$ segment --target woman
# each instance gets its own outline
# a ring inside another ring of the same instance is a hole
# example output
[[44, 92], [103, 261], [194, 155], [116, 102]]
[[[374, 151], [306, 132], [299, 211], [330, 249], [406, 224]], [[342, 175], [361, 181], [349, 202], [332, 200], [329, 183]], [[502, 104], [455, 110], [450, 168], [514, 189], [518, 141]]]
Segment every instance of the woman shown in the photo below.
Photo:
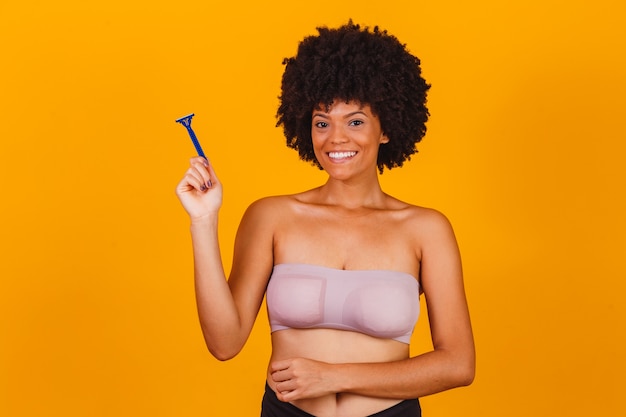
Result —
[[[218, 241], [218, 214], [222, 201], [222, 185], [208, 160], [194, 157], [176, 192], [190, 217], [195, 266], [195, 282], [201, 327], [210, 353], [224, 361], [239, 353], [249, 335], [265, 294], [272, 333], [272, 349], [261, 416], [421, 416], [418, 398], [472, 382], [474, 375], [474, 347], [457, 244], [449, 221], [437, 211], [408, 204], [382, 192], [377, 172], [401, 166], [416, 151], [415, 146], [425, 134], [428, 111], [425, 105], [429, 86], [421, 76], [419, 62], [396, 38], [386, 32], [349, 23], [336, 29], [318, 28], [319, 35], [304, 38], [295, 57], [286, 60], [277, 123], [283, 127], [288, 145], [329, 175], [326, 183], [317, 188], [292, 195], [267, 197], [252, 203], [243, 217], [236, 237], [233, 264], [228, 281], [223, 269]], [[412, 358], [409, 352], [410, 339], [419, 311], [419, 294], [426, 296], [434, 350]]]

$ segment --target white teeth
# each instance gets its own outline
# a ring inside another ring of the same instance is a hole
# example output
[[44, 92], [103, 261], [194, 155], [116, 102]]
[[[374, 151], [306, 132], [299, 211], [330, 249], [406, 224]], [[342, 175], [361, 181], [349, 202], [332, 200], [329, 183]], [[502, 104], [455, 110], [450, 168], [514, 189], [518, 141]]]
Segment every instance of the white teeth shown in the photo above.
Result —
[[355, 153], [357, 152], [330, 152], [329, 154], [330, 158], [337, 159], [342, 159], [349, 158], [357, 154]]

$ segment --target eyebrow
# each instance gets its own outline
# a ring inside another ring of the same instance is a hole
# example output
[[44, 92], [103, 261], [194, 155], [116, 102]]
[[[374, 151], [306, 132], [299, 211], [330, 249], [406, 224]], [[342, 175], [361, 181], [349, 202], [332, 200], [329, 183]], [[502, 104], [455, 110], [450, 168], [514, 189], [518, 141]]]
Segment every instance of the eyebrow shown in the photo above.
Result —
[[[368, 117], [366, 113], [360, 110], [359, 110], [352, 112], [345, 115], [344, 118], [345, 119], [355, 116], [355, 115], [360, 114], [366, 117]], [[328, 113], [322, 112], [313, 113], [313, 118], [316, 117], [329, 118]]]

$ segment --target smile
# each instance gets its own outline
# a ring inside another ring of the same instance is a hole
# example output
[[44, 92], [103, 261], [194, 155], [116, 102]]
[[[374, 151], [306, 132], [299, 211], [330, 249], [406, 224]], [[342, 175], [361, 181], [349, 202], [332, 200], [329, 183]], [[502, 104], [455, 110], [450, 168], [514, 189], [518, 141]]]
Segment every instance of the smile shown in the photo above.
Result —
[[331, 159], [338, 160], [343, 160], [351, 158], [356, 155], [357, 152], [353, 151], [349, 151], [351, 152], [329, 152], [328, 154]]

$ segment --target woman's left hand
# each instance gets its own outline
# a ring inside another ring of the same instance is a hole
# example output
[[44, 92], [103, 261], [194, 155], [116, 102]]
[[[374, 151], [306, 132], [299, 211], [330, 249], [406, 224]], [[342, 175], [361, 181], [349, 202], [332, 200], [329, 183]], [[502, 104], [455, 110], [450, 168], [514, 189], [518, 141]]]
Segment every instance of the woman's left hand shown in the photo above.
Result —
[[286, 402], [292, 401], [300, 399], [319, 397], [337, 392], [332, 389], [332, 376], [331, 369], [333, 365], [328, 363], [302, 358], [296, 358], [273, 362], [270, 366], [271, 377], [275, 384], [276, 394], [279, 400]]

